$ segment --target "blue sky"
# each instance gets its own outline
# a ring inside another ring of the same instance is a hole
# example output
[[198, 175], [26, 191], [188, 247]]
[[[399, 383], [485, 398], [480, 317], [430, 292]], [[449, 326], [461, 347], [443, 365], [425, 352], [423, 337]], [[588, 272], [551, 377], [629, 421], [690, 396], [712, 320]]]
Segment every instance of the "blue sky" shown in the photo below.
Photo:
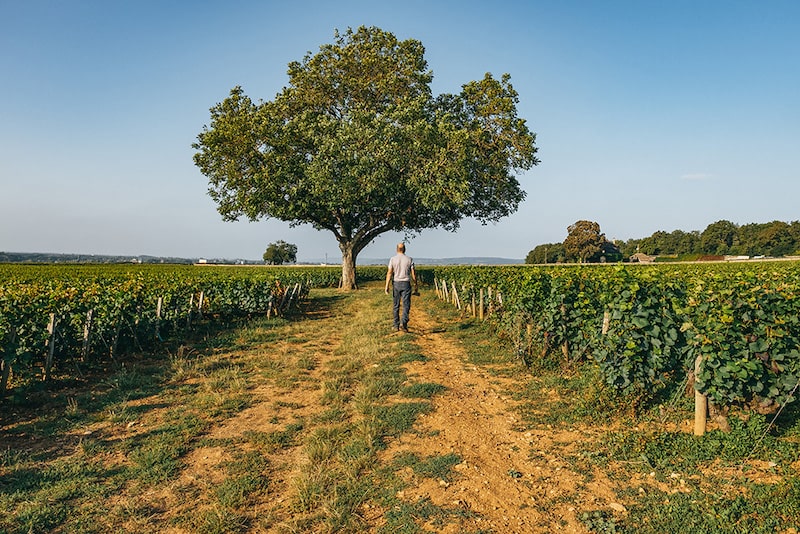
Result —
[[[287, 82], [287, 64], [333, 40], [334, 29], [372, 25], [424, 43], [436, 93], [458, 92], [465, 82], [508, 72], [520, 97], [518, 111], [536, 134], [541, 164], [519, 177], [528, 196], [517, 213], [493, 226], [464, 221], [460, 232], [426, 231], [409, 243], [409, 254], [419, 257], [496, 256], [522, 259], [535, 244], [563, 241], [567, 226], [580, 219], [597, 221], [609, 239], [644, 237], [657, 230], [699, 230], [722, 218], [738, 223], [800, 220], [800, 3], [795, 1], [434, 1], [303, 1], [285, 2], [232, 0], [215, 2], [0, 0], [0, 250], [259, 259], [268, 243], [281, 239], [298, 244], [300, 259], [340, 258], [336, 242], [330, 234], [275, 221], [223, 223], [207, 193], [207, 180], [193, 164], [191, 144], [209, 119], [208, 109], [239, 84], [253, 100], [271, 100]], [[364, 258], [388, 257], [400, 236], [388, 233], [361, 252]]]

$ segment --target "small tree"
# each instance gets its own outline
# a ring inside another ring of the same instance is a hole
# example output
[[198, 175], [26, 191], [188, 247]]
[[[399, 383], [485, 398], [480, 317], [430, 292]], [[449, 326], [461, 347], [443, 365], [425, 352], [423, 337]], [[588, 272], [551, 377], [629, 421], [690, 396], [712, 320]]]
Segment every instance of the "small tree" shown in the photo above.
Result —
[[282, 240], [270, 244], [263, 255], [263, 259], [266, 263], [274, 265], [281, 265], [287, 263], [292, 263], [296, 262], [297, 256], [297, 246], [294, 244], [288, 243]]
[[342, 288], [355, 289], [356, 256], [379, 235], [393, 230], [413, 234], [429, 228], [457, 229], [463, 217], [491, 223], [516, 211], [525, 194], [514, 174], [537, 165], [535, 136], [517, 114], [518, 96], [506, 74], [499, 80], [487, 73], [482, 79], [464, 84], [460, 93], [434, 96], [431, 89], [433, 76], [425, 61], [423, 43], [413, 40], [399, 41], [393, 34], [371, 26], [336, 34], [335, 43], [320, 47], [320, 52], [289, 64], [289, 84], [271, 101], [254, 103], [236, 86], [227, 99], [211, 109], [211, 122], [198, 136], [194, 162], [209, 179], [209, 192], [225, 220], [276, 218], [294, 225], [307, 224], [334, 234], [342, 254]]

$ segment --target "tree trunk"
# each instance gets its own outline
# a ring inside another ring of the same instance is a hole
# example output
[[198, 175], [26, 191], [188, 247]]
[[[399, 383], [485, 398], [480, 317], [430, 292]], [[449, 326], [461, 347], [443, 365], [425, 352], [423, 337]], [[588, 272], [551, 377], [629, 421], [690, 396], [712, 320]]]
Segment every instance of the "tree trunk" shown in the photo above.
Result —
[[342, 252], [342, 280], [341, 289], [347, 291], [357, 289], [356, 270], [356, 259], [358, 252], [356, 252], [353, 243], [340, 243], [340, 248]]

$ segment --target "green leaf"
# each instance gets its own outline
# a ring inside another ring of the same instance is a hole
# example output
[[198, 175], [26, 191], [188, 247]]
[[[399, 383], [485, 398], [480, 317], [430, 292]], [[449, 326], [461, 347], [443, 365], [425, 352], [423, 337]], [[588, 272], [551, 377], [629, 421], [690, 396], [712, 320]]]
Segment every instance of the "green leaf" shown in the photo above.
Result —
[[748, 344], [749, 350], [753, 353], [761, 353], [765, 352], [769, 349], [769, 345], [765, 339], [759, 339], [755, 341]]

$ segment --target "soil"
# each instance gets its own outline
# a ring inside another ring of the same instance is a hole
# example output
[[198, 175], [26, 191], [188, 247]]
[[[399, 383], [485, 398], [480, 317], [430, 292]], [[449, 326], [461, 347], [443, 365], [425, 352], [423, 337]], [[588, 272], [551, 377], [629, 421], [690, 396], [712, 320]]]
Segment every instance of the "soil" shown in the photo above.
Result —
[[[574, 502], [585, 502], [592, 508], [625, 509], [614, 501], [614, 492], [600, 473], [593, 474], [589, 483], [585, 473], [574, 472], [558, 455], [587, 436], [575, 430], [549, 428], [521, 431], [515, 402], [509, 393], [520, 386], [518, 379], [505, 378], [490, 369], [468, 363], [464, 348], [447, 336], [419, 300], [415, 300], [410, 336], [427, 360], [406, 364], [408, 376], [412, 381], [441, 384], [447, 389], [433, 397], [433, 411], [418, 420], [413, 430], [392, 442], [381, 454], [381, 463], [388, 463], [402, 453], [413, 453], [421, 457], [453, 453], [461, 459], [448, 481], [414, 476], [410, 467], [401, 473], [408, 485], [397, 497], [411, 504], [427, 497], [434, 505], [468, 512], [449, 518], [448, 525], [423, 525], [428, 531], [441, 532], [547, 533], [551, 532], [584, 533], [588, 529], [579, 521]], [[319, 347], [316, 353], [319, 363], [304, 386], [281, 390], [265, 387], [256, 392], [257, 402], [209, 433], [211, 438], [232, 438], [247, 432], [269, 432], [281, 429], [286, 421], [276, 424], [277, 416], [285, 417], [288, 405], [293, 418], [307, 418], [324, 409], [319, 403], [320, 374], [330, 356], [330, 347]], [[164, 489], [158, 498], [164, 509], [177, 513], [191, 506], [182, 496], [187, 485], [200, 485], [205, 492], [223, 479], [220, 467], [226, 459], [222, 447], [197, 448], [186, 460], [187, 466], [176, 486]], [[285, 532], [280, 522], [289, 518], [288, 508], [294, 496], [293, 482], [304, 459], [299, 446], [272, 459], [281, 478], [272, 482], [269, 503], [262, 504], [259, 514], [277, 514], [275, 532]], [[361, 511], [372, 532], [384, 523], [384, 510], [371, 506]]]
[[448, 533], [483, 530], [501, 533], [587, 532], [570, 502], [576, 492], [584, 491], [587, 499], [595, 500], [595, 508], [606, 507], [613, 502], [614, 492], [605, 484], [596, 480], [587, 488], [584, 475], [572, 471], [558, 456], [566, 447], [587, 437], [573, 430], [550, 429], [521, 431], [515, 402], [508, 393], [519, 387], [519, 382], [468, 363], [464, 349], [442, 333], [436, 333], [436, 323], [425, 310], [417, 308], [414, 313], [415, 331], [420, 332], [415, 340], [428, 360], [407, 364], [409, 375], [421, 382], [434, 382], [446, 386], [447, 390], [433, 398], [435, 410], [419, 420], [414, 434], [405, 434], [389, 447], [383, 455], [390, 458], [402, 452], [414, 453], [420, 456], [454, 453], [463, 461], [454, 467], [457, 475], [452, 481], [424, 479], [422, 483], [404, 491], [402, 497], [410, 502], [427, 496], [435, 504], [446, 507], [460, 507], [472, 512], [459, 523], [449, 525], [442, 530], [428, 525], [429, 530]]

